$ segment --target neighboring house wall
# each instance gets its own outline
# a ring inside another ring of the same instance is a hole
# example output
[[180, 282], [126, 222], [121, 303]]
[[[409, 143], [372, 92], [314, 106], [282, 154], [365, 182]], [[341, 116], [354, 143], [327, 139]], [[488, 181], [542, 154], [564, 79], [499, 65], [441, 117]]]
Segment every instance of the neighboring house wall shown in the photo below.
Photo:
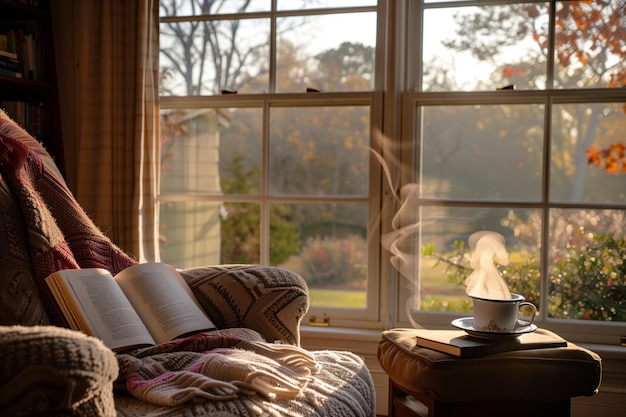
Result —
[[[162, 165], [167, 174], [161, 176], [161, 195], [173, 195], [186, 193], [199, 194], [221, 194], [219, 171], [219, 123], [218, 114], [214, 109], [189, 112], [183, 120], [188, 136], [170, 138], [171, 143], [164, 143], [163, 152], [168, 154]], [[214, 202], [196, 202], [177, 201], [160, 203], [160, 212], [162, 244], [162, 260], [179, 268], [185, 268], [194, 266], [220, 263], [220, 217], [222, 205]]]

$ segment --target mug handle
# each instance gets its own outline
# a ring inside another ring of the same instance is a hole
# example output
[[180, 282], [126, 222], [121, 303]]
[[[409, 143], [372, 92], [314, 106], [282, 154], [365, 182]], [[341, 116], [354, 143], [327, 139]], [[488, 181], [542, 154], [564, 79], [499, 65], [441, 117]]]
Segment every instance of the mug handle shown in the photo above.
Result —
[[524, 326], [530, 326], [533, 322], [537, 312], [537, 308], [534, 304], [530, 302], [525, 301], [520, 303], [519, 307], [520, 309], [524, 306], [530, 306], [533, 310], [531, 318], [528, 321], [518, 320], [516, 327], [516, 328]]

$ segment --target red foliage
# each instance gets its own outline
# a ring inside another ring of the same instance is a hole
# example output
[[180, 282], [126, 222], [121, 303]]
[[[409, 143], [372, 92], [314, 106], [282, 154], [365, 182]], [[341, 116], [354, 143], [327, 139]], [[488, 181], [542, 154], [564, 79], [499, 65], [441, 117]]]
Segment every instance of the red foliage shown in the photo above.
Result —
[[597, 151], [593, 145], [587, 151], [587, 160], [588, 164], [598, 167], [604, 167], [606, 172], [616, 174], [621, 172], [626, 174], [626, 143], [616, 143], [609, 145], [607, 148]]

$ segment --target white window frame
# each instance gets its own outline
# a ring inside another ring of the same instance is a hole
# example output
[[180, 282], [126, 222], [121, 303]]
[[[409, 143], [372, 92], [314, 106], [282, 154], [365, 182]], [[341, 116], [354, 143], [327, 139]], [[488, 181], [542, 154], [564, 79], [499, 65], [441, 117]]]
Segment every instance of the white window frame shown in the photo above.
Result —
[[[270, 64], [269, 91], [276, 91], [276, 20], [282, 17], [304, 15], [317, 15], [362, 12], [377, 12], [377, 37], [375, 71], [376, 77], [374, 90], [366, 92], [325, 92], [321, 94], [293, 93], [245, 94], [188, 97], [172, 96], [163, 96], [160, 100], [161, 109], [193, 109], [251, 107], [263, 109], [263, 163], [260, 194], [251, 196], [207, 195], [160, 195], [159, 202], [187, 201], [251, 202], [261, 204], [261, 225], [260, 264], [269, 265], [269, 204], [273, 202], [294, 203], [334, 203], [353, 202], [366, 203], [368, 207], [368, 262], [366, 308], [353, 309], [311, 305], [303, 324], [307, 325], [309, 319], [314, 319], [315, 324], [323, 323], [323, 318], [328, 318], [331, 327], [346, 327], [380, 329], [382, 325], [381, 302], [381, 289], [379, 277], [381, 252], [379, 238], [381, 169], [377, 158], [371, 153], [370, 162], [368, 197], [352, 197], [283, 196], [272, 196], [268, 194], [268, 174], [269, 108], [273, 106], [285, 107], [318, 106], [370, 106], [370, 145], [373, 151], [382, 154], [381, 149], [375, 141], [375, 132], [382, 130], [382, 89], [385, 71], [384, 54], [382, 44], [385, 38], [382, 28], [385, 22], [384, 12], [386, 0], [379, 0], [379, 5], [305, 10], [276, 10], [277, 3], [272, 0], [272, 11], [195, 17], [194, 19], [229, 19], [270, 18]], [[186, 17], [176, 16], [161, 21], [186, 21]]]
[[[315, 316], [318, 324], [324, 316], [330, 318], [330, 329], [341, 328], [379, 329], [394, 327], [411, 327], [405, 307], [408, 296], [402, 277], [390, 264], [390, 254], [380, 246], [381, 237], [391, 230], [391, 223], [395, 209], [393, 196], [404, 184], [412, 181], [395, 161], [414, 166], [413, 141], [418, 127], [414, 110], [417, 105], [490, 103], [488, 104], [513, 104], [536, 103], [544, 104], [547, 113], [553, 104], [579, 102], [626, 101], [624, 89], [615, 89], [609, 93], [606, 89], [517, 91], [507, 92], [444, 92], [440, 93], [420, 92], [417, 86], [421, 85], [420, 46], [412, 44], [422, 38], [421, 12], [426, 7], [442, 7], [513, 3], [508, 0], [463, 0], [424, 4], [419, 0], [380, 0], [376, 6], [307, 11], [312, 14], [320, 12], [333, 13], [340, 11], [376, 11], [378, 15], [375, 89], [371, 92], [306, 94], [294, 93], [184, 97], [161, 97], [161, 108], [184, 109], [250, 107], [259, 107], [265, 110], [263, 133], [264, 148], [266, 153], [269, 130], [266, 110], [271, 106], [297, 106], [371, 105], [371, 144], [391, 168], [391, 179], [385, 176], [377, 159], [372, 157], [370, 164], [368, 246], [369, 256], [367, 309], [346, 309], [311, 306], [308, 317]], [[626, 334], [626, 323], [597, 322], [550, 319], [544, 315], [537, 318], [538, 325], [556, 331], [572, 341], [613, 344], [619, 344], [619, 336]], [[273, 201], [296, 202], [308, 202], [313, 200], [277, 198], [262, 195], [257, 198], [244, 196], [200, 196], [201, 199], [217, 199], [224, 202], [256, 202], [261, 204], [263, 216], [261, 230], [265, 232], [261, 247], [261, 263], [268, 263], [267, 234], [269, 227], [267, 220], [268, 204]], [[450, 321], [460, 314], [420, 312], [416, 318], [421, 326], [435, 328], [450, 328]], [[567, 205], [549, 204], [545, 198], [539, 204], [530, 204], [546, 212], [549, 207], [571, 207]], [[257, 13], [253, 17], [269, 17], [273, 19], [283, 15], [279, 12]], [[162, 201], [188, 198], [183, 196], [162, 196]], [[248, 15], [220, 15], [219, 18], [248, 18]], [[303, 324], [305, 331], [324, 330], [307, 326], [307, 317]], [[543, 278], [542, 294], [547, 294], [547, 278]], [[543, 297], [540, 309], [546, 311], [547, 297]], [[270, 90], [275, 88], [273, 71], [270, 76]], [[596, 207], [600, 206], [576, 204], [575, 208]], [[542, 277], [547, 277], [547, 265], [543, 265]], [[343, 201], [331, 199], [321, 199], [314, 202]], [[622, 209], [626, 207], [611, 204], [609, 208]], [[380, 142], [378, 132], [382, 132], [384, 140]], [[262, 183], [262, 190], [267, 190], [267, 183]], [[271, 59], [270, 68], [275, 68], [275, 62]], [[549, 152], [544, 152], [544, 158], [549, 158]], [[262, 181], [268, 181], [264, 173]]]
[[[542, 104], [544, 108], [544, 117], [549, 125], [552, 106], [567, 103], [586, 103], [620, 101], [625, 100], [624, 93], [616, 89], [590, 89], [571, 91], [561, 90], [517, 91], [509, 93], [496, 92], [448, 93], [408, 93], [403, 96], [403, 140], [412, 143], [414, 138], [419, 138], [420, 122], [417, 118], [415, 109], [419, 106], [440, 105], [465, 105], [484, 104], [488, 105], [531, 104]], [[549, 175], [544, 172], [550, 164], [550, 130], [548, 126], [544, 131], [544, 151], [542, 155], [544, 169], [542, 197], [540, 201], [526, 202], [498, 201], [473, 201], [428, 199], [416, 200], [417, 205], [430, 206], [471, 207], [483, 207], [487, 208], [500, 207], [530, 208], [539, 209], [542, 213], [542, 228], [546, 229], [549, 224], [549, 210], [557, 208], [593, 209], [609, 209], [626, 210], [626, 205], [617, 203], [562, 203], [549, 201]], [[535, 323], [540, 327], [555, 331], [572, 341], [615, 344], [626, 330], [626, 323], [599, 321], [554, 319], [542, 314], [535, 319]], [[461, 314], [445, 313], [437, 313], [422, 311], [414, 315], [413, 319], [427, 327], [442, 327], [449, 326], [451, 320], [461, 317]], [[548, 268], [548, 255], [549, 245], [542, 243], [541, 292], [540, 311], [548, 311]], [[402, 156], [406, 165], [415, 167], [415, 172], [419, 172], [420, 157], [415, 159], [411, 147], [406, 146], [407, 152]], [[409, 321], [406, 311], [398, 308], [395, 313], [403, 325], [408, 325]], [[405, 306], [408, 293], [397, 292], [398, 306]], [[547, 237], [545, 229], [541, 236]], [[410, 178], [404, 181], [412, 182]]]
[[[260, 193], [256, 195], [193, 195], [169, 193], [158, 198], [161, 203], [184, 201], [255, 203], [261, 206], [261, 221], [259, 226], [261, 231], [260, 264], [269, 265], [269, 205], [276, 202], [291, 203], [364, 203], [368, 205], [369, 220], [368, 229], [368, 283], [366, 301], [368, 307], [361, 309], [352, 309], [316, 306], [310, 306], [309, 317], [316, 316], [316, 323], [321, 322], [323, 317], [329, 317], [331, 326], [344, 327], [380, 328], [380, 312], [379, 293], [380, 289], [377, 271], [379, 270], [380, 247], [377, 222], [380, 205], [379, 190], [381, 168], [376, 158], [372, 153], [370, 159], [370, 170], [369, 197], [299, 196], [289, 196], [285, 195], [273, 196], [268, 193], [269, 181], [267, 168], [269, 161], [269, 138], [270, 108], [274, 107], [351, 106], [368, 106], [370, 110], [370, 131], [375, 132], [381, 125], [380, 114], [382, 94], [374, 92], [349, 93], [297, 94], [276, 94], [207, 96], [187, 97], [161, 97], [161, 109], [256, 108], [263, 109], [262, 148], [263, 167], [260, 180]], [[372, 141], [372, 149], [380, 154], [377, 144]]]

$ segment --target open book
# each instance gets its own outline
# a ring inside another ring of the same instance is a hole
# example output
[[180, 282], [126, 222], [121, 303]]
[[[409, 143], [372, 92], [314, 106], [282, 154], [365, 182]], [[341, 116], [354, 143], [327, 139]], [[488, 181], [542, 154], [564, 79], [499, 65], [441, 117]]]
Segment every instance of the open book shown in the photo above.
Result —
[[163, 263], [145, 263], [126, 268], [114, 277], [107, 271], [99, 268], [62, 270], [51, 274], [46, 281], [71, 328], [101, 339], [105, 345], [115, 351], [123, 351], [137, 347], [154, 345], [197, 332], [214, 330], [215, 326], [203, 311], [188, 285], [175, 269]]
[[469, 335], [462, 330], [447, 330], [415, 329], [417, 345], [453, 355], [462, 358], [468, 358], [512, 351], [546, 348], [561, 347], [567, 346], [567, 341], [556, 334], [545, 329], [537, 329], [535, 332], [523, 334], [516, 338], [498, 339], [494, 340], [478, 338]]

